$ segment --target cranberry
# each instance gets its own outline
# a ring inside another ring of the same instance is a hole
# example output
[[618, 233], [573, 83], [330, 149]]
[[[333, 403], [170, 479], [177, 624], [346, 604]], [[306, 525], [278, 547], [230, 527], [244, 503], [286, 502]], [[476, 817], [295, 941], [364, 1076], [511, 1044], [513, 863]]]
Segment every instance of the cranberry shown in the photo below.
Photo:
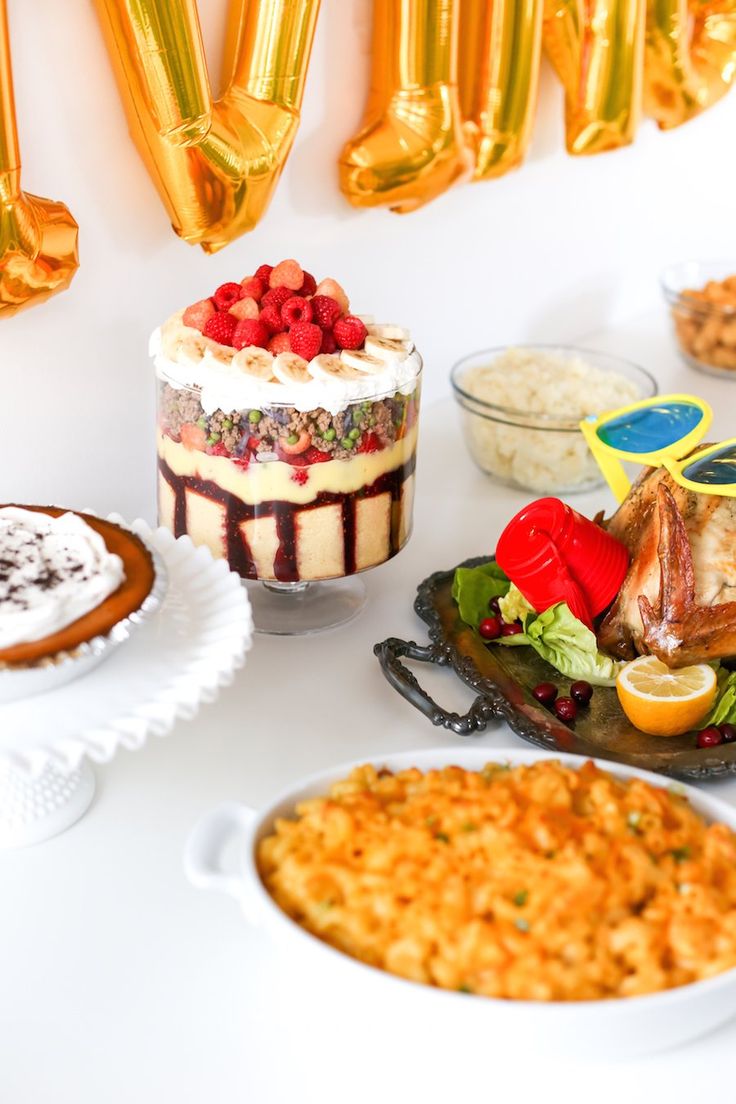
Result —
[[718, 727], [714, 726], [709, 726], [699, 732], [697, 736], [697, 748], [708, 748], [717, 746], [722, 743], [724, 738]]
[[736, 725], [729, 723], [724, 723], [718, 726], [718, 727], [723, 738], [723, 743], [730, 743], [736, 741]]
[[562, 697], [556, 699], [553, 706], [554, 714], [561, 720], [567, 723], [573, 722], [577, 715], [577, 704], [571, 697]]
[[543, 705], [551, 707], [557, 696], [558, 690], [554, 684], [548, 682], [544, 682], [539, 684], [533, 689], [532, 693], [535, 699]]
[[570, 695], [579, 705], [587, 705], [591, 700], [593, 693], [593, 688], [587, 681], [581, 680], [573, 683], [570, 688]]
[[523, 632], [523, 627], [520, 622], [516, 622], [508, 623], [504, 623], [502, 627], [502, 636], [509, 636], [516, 635]]
[[485, 639], [489, 640], [498, 638], [502, 633], [504, 627], [499, 617], [493, 616], [482, 620], [479, 625], [479, 633]]
[[498, 597], [493, 597], [488, 601], [489, 608], [494, 615], [500, 616], [500, 605]]

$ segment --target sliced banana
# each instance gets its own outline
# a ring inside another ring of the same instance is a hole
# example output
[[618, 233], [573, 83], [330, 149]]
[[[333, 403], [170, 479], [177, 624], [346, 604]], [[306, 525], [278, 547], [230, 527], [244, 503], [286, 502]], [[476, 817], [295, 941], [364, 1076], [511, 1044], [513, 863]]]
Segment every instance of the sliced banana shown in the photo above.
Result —
[[349, 380], [363, 378], [364, 374], [343, 361], [340, 356], [333, 354], [321, 354], [309, 361], [308, 370], [313, 378], [328, 381], [339, 379]]
[[396, 324], [390, 323], [371, 323], [366, 325], [367, 330], [370, 335], [381, 338], [407, 341], [410, 337], [410, 332], [406, 329]]
[[299, 385], [311, 382], [312, 378], [308, 370], [307, 361], [297, 354], [290, 352], [279, 353], [273, 364], [273, 375], [281, 382], [285, 384], [295, 384]]
[[412, 342], [404, 340], [392, 339], [379, 337], [368, 334], [365, 340], [364, 347], [365, 352], [386, 364], [402, 361], [411, 353], [414, 347]]
[[273, 378], [274, 370], [274, 358], [270, 352], [257, 346], [247, 346], [235, 353], [232, 359], [232, 365], [244, 373], [255, 378], [266, 381]]
[[386, 365], [386, 361], [373, 356], [365, 349], [353, 350], [343, 349], [340, 354], [340, 358], [344, 365], [348, 365], [352, 369], [357, 370], [359, 374], [366, 375], [377, 375], [385, 371]]

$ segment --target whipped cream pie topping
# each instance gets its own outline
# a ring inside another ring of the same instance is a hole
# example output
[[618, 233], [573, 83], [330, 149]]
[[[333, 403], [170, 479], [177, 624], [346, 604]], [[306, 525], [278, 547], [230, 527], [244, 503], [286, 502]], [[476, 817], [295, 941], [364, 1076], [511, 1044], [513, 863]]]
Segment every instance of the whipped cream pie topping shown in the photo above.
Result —
[[122, 584], [125, 575], [121, 558], [109, 552], [103, 538], [76, 514], [66, 513], [57, 517], [17, 507], [0, 507], [0, 649], [33, 642], [63, 629], [98, 606]]

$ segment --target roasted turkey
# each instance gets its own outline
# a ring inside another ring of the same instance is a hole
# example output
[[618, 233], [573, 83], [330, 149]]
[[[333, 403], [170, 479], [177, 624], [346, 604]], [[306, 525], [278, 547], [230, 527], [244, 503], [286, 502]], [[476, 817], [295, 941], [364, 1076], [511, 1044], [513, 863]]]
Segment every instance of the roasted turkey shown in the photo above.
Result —
[[695, 493], [678, 485], [664, 468], [644, 469], [622, 504], [605, 527], [628, 547], [631, 563], [620, 593], [601, 624], [598, 633], [599, 647], [618, 658], [627, 659], [646, 652], [655, 655], [672, 668], [736, 655], [736, 498]]

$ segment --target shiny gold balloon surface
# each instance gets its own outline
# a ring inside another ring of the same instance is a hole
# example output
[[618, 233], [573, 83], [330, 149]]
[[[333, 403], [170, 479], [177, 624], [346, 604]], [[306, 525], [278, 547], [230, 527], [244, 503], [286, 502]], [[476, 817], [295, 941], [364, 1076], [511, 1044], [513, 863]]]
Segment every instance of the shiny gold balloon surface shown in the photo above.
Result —
[[258, 224], [269, 203], [296, 134], [319, 0], [231, 0], [227, 54], [230, 66], [230, 82], [222, 98], [213, 102], [195, 0], [95, 0], [118, 78], [133, 137], [159, 191], [177, 234], [211, 254]]
[[473, 179], [478, 180], [498, 176], [518, 166], [524, 158], [531, 134], [537, 97], [541, 51], [543, 0], [461, 0], [459, 81], [466, 136], [474, 154], [475, 165]]
[[371, 85], [361, 130], [344, 148], [339, 162], [341, 189], [352, 204], [363, 207], [385, 205], [401, 213], [416, 209], [436, 197], [462, 176], [470, 175], [471, 161], [464, 144], [456, 74], [459, 0], [374, 0], [372, 71]]
[[633, 141], [641, 112], [644, 38], [646, 9], [645, 0], [545, 0], [543, 39], [545, 48], [565, 88], [566, 100], [566, 143], [571, 154], [591, 154], [627, 145]]
[[644, 102], [645, 111], [656, 119], [661, 128], [667, 129], [681, 124], [709, 107], [726, 93], [736, 78], [736, 0], [649, 0], [647, 14]]
[[51, 295], [68, 287], [78, 267], [76, 222], [63, 204], [26, 193], [21, 190], [19, 149], [15, 113], [6, 5], [5, 0], [0, 0], [0, 316], [6, 317], [27, 306], [37, 304]]

